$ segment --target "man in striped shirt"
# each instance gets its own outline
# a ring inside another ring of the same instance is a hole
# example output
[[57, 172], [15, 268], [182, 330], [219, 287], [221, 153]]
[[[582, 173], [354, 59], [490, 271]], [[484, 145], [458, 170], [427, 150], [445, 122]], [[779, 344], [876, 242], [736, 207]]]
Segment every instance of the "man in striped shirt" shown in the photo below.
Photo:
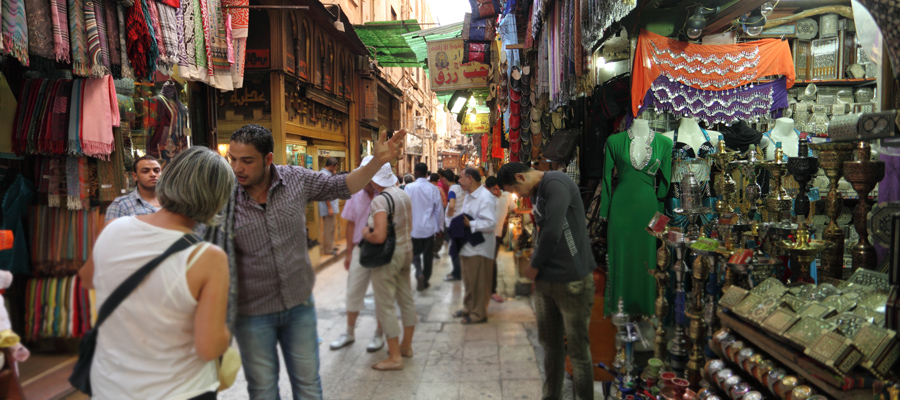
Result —
[[308, 255], [305, 209], [308, 201], [328, 201], [338, 198], [346, 199], [366, 186], [381, 166], [397, 157], [406, 134], [404, 130], [397, 132], [389, 142], [383, 137], [375, 142], [374, 161], [346, 175], [327, 175], [300, 167], [273, 164], [274, 140], [270, 131], [258, 125], [247, 125], [232, 133], [228, 157], [238, 181], [226, 210], [224, 227], [213, 233], [213, 239], [224, 243], [233, 267], [232, 288], [236, 286], [237, 315], [233, 331], [238, 341], [251, 399], [278, 399], [278, 378], [279, 360], [276, 350], [280, 344], [295, 398], [322, 399], [322, 391], [319, 371], [317, 320], [312, 292], [315, 281], [315, 274]]

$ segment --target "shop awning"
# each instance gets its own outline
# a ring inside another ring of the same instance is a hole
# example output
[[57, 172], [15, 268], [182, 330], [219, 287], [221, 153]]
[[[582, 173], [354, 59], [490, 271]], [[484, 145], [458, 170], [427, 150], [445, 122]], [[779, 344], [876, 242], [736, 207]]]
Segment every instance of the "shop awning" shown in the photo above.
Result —
[[427, 42], [431, 41], [456, 38], [461, 36], [463, 26], [463, 22], [456, 23], [432, 28], [404, 34], [403, 37], [408, 44], [408, 46], [414, 53], [419, 65], [427, 70]]
[[385, 21], [369, 22], [362, 25], [354, 25], [356, 34], [369, 50], [372, 57], [376, 59], [379, 65], [385, 67], [423, 67], [417, 57], [417, 53], [412, 50], [403, 35], [422, 30], [416, 19], [399, 21]]

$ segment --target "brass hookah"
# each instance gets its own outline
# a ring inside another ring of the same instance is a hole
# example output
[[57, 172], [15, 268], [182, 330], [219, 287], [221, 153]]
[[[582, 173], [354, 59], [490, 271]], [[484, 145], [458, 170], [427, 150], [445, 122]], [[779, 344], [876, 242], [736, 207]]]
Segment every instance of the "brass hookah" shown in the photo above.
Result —
[[710, 155], [721, 174], [716, 177], [715, 184], [716, 191], [723, 196], [723, 200], [719, 200], [717, 204], [717, 209], [727, 212], [733, 212], [734, 208], [733, 199], [734, 201], [735, 189], [736, 184], [731, 174], [730, 164], [735, 158], [737, 153], [726, 148], [723, 138], [720, 138], [717, 144], [716, 152]]
[[771, 189], [766, 202], [766, 208], [768, 212], [767, 222], [780, 222], [785, 212], [791, 209], [792, 199], [788, 194], [783, 185], [783, 180], [787, 172], [787, 163], [784, 159], [784, 153], [781, 142], [777, 142], [776, 145], [774, 160], [763, 163], [761, 165], [770, 172], [775, 182], [775, 186]]
[[809, 147], [819, 152], [818, 157], [819, 163], [830, 182], [830, 189], [825, 199], [825, 207], [826, 213], [831, 220], [824, 232], [824, 241], [834, 244], [824, 250], [821, 256], [822, 272], [825, 276], [835, 279], [843, 279], [843, 262], [845, 235], [843, 230], [838, 226], [837, 221], [843, 208], [843, 197], [838, 187], [840, 179], [843, 173], [844, 163], [853, 159], [851, 151], [855, 146], [851, 143], [837, 142], [827, 142], [825, 143], [812, 143]]
[[820, 240], [811, 240], [811, 235], [806, 222], [806, 218], [810, 210], [810, 202], [807, 193], [807, 185], [818, 172], [818, 159], [808, 156], [808, 142], [804, 139], [800, 139], [798, 157], [790, 157], [787, 164], [790, 173], [798, 183], [800, 188], [794, 207], [798, 225], [794, 241], [784, 240], [777, 243], [778, 247], [786, 251], [789, 255], [792, 263], [799, 266], [799, 277], [793, 281], [813, 282], [810, 273], [810, 268], [818, 253], [822, 252], [828, 245]]
[[655, 278], [657, 286], [657, 295], [655, 303], [655, 314], [657, 321], [654, 326], [655, 330], [655, 334], [653, 347], [654, 351], [654, 358], [661, 360], [666, 360], [665, 356], [667, 344], [666, 338], [667, 332], [664, 324], [664, 320], [668, 313], [668, 301], [666, 297], [666, 290], [670, 281], [670, 273], [667, 268], [670, 262], [671, 253], [666, 243], [665, 239], [668, 233], [668, 226], [661, 232], [657, 233], [647, 227], [647, 231], [662, 242], [657, 251], [656, 269], [648, 272]]
[[868, 239], [867, 217], [871, 207], [868, 202], [868, 195], [885, 176], [885, 163], [881, 161], [871, 161], [871, 147], [867, 141], [859, 141], [854, 152], [856, 160], [843, 162], [843, 171], [846, 179], [859, 194], [859, 202], [853, 212], [854, 227], [859, 237], [859, 241], [851, 250], [853, 271], [859, 268], [874, 269], [877, 265], [877, 255], [873, 246]]

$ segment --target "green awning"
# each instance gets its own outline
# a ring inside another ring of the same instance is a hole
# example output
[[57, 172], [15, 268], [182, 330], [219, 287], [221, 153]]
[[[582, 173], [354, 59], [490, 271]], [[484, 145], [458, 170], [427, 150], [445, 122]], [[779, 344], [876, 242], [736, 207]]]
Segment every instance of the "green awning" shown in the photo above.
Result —
[[409, 33], [402, 35], [414, 53], [420, 66], [427, 70], [427, 42], [432, 41], [457, 38], [461, 36], [463, 26], [463, 22], [451, 24], [418, 31], [418, 32]]
[[354, 29], [360, 39], [369, 51], [372, 57], [376, 59], [379, 65], [386, 67], [422, 67], [417, 57], [417, 53], [412, 50], [403, 35], [422, 30], [416, 19], [400, 21], [385, 21], [369, 22], [362, 25], [354, 25]]

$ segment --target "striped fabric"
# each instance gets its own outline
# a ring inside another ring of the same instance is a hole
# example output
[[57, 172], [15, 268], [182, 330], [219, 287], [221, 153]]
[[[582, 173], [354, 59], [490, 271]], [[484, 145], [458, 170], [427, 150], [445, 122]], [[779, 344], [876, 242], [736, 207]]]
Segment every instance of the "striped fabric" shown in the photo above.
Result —
[[25, 66], [29, 66], [28, 47], [28, 28], [26, 19], [25, 4], [24, 0], [2, 0], [2, 37], [4, 50], [20, 61]]
[[85, 10], [84, 0], [67, 0], [68, 6], [69, 41], [70, 41], [71, 59], [73, 66], [73, 74], [80, 76], [85, 77], [90, 75], [90, 63], [88, 59], [84, 8]]
[[69, 29], [68, 24], [68, 9], [66, 0], [50, 0], [51, 16], [53, 27], [54, 52], [56, 61], [69, 63], [71, 58], [70, 55]]
[[84, 10], [87, 36], [87, 47], [90, 63], [90, 75], [94, 77], [101, 77], [110, 73], [103, 65], [101, 42], [96, 11], [93, 0], [86, 0], [84, 4]]

